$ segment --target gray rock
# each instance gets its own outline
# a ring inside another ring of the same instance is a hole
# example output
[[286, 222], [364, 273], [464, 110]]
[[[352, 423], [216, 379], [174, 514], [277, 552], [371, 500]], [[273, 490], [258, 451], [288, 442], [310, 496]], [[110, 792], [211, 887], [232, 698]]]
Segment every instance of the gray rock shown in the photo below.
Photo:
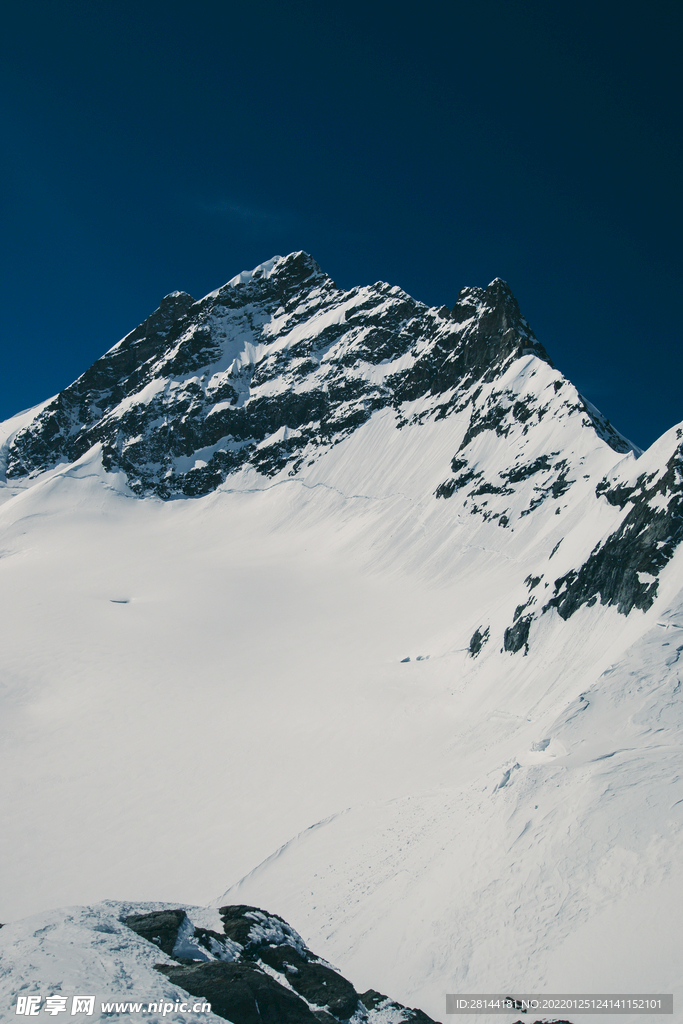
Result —
[[[202, 928], [194, 928], [194, 938], [208, 952], [205, 960], [183, 958], [174, 953], [179, 931], [186, 921], [186, 912], [180, 909], [128, 916], [124, 922], [141, 937], [155, 944], [177, 963], [156, 965], [156, 969], [189, 994], [211, 1003], [212, 1011], [235, 1024], [341, 1024], [358, 1012], [373, 1011], [380, 1002], [385, 1002], [399, 1015], [395, 1019], [430, 1023], [431, 1019], [418, 1010], [404, 1007], [377, 993], [367, 992], [361, 1001], [352, 984], [307, 948], [298, 933], [281, 917], [247, 905], [228, 905], [219, 909], [224, 929], [224, 935]], [[230, 957], [222, 958], [221, 944], [230, 945]], [[282, 977], [281, 983], [272, 973]]]

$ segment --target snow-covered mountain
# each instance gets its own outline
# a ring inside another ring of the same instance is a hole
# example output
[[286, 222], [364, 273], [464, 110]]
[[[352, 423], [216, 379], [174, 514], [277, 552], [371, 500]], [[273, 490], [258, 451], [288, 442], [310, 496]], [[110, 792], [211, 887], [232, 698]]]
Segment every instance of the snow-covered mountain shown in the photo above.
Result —
[[671, 908], [682, 895], [679, 653], [683, 648], [683, 428], [675, 427], [643, 454], [614, 429], [553, 366], [503, 281], [461, 290], [454, 308], [431, 309], [384, 283], [343, 292], [302, 252], [246, 271], [200, 301], [176, 292], [60, 395], [2, 424], [0, 535], [4, 637], [2, 774], [6, 784], [0, 841], [7, 880], [0, 916], [12, 918], [63, 904], [114, 900], [253, 905], [291, 919], [359, 990], [376, 986], [442, 1020], [445, 991], [674, 991], [683, 999], [683, 978], [674, 952], [683, 935]]

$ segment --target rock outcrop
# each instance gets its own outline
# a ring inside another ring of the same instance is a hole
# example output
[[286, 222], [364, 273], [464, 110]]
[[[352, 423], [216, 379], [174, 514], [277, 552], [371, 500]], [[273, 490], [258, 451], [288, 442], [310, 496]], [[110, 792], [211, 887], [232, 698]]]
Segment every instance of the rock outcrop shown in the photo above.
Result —
[[157, 970], [186, 992], [209, 1002], [214, 1013], [236, 1024], [333, 1024], [352, 1020], [356, 1024], [396, 1024], [413, 1021], [417, 1024], [433, 1024], [432, 1019], [418, 1009], [408, 1008], [373, 990], [361, 994], [329, 964], [308, 949], [300, 935], [281, 918], [253, 906], [223, 906], [219, 911], [223, 924], [223, 934], [191, 925], [184, 909], [168, 910], [125, 917], [125, 924], [143, 938], [156, 945], [177, 963], [157, 965]]

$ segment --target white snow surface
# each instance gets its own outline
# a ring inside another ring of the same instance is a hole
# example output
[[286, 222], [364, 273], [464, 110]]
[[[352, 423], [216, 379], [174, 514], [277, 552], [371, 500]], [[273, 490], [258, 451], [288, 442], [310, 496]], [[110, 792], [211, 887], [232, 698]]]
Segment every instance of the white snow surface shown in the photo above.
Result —
[[[40, 995], [43, 1002], [50, 996], [67, 996], [67, 1006], [63, 1019], [72, 1019], [72, 995], [96, 995], [94, 1014], [76, 1013], [76, 1021], [119, 1021], [144, 1020], [154, 1024], [171, 1021], [180, 1024], [190, 1019], [200, 1024], [224, 1022], [223, 1018], [211, 1012], [165, 1012], [154, 1013], [102, 1012], [101, 1002], [135, 1003], [182, 1002], [194, 1005], [202, 1001], [197, 997], [190, 996], [154, 968], [155, 964], [173, 964], [174, 960], [153, 944], [142, 938], [124, 924], [122, 919], [130, 914], [143, 914], [177, 907], [155, 902], [130, 904], [107, 901], [89, 907], [75, 906], [30, 917], [0, 929], [0, 1020], [16, 1020], [17, 996]], [[193, 925], [207, 927], [206, 912], [201, 908], [183, 907]], [[48, 1015], [42, 1009], [38, 1018], [47, 1019]]]
[[[624, 617], [611, 607], [583, 607], [565, 623], [553, 610], [533, 623], [529, 655], [501, 652], [501, 634], [528, 593], [525, 576], [543, 575], [538, 592], [583, 561], [624, 515], [595, 496], [595, 483], [608, 473], [615, 482], [664, 465], [676, 439], [672, 431], [639, 460], [616, 453], [559, 406], [548, 417], [544, 445], [568, 457], [576, 482], [569, 492], [524, 517], [534, 480], [514, 491], [508, 529], [434, 493], [467, 428], [469, 414], [397, 428], [393, 411], [383, 410], [297, 475], [267, 478], [245, 469], [205, 498], [165, 501], [131, 496], [124, 475], [104, 473], [97, 446], [77, 461], [1, 491], [0, 560], [3, 669], [0, 679], [0, 853], [4, 876], [0, 920], [17, 922], [0, 930], [5, 992], [32, 985], [85, 986], [120, 1000], [175, 989], [152, 968], [162, 954], [120, 925], [121, 903], [177, 906], [247, 902], [281, 916], [361, 991], [371, 987], [443, 1020], [446, 992], [669, 992], [683, 1006], [681, 903], [683, 899], [683, 781], [681, 751], [683, 619], [683, 554], [679, 551], [661, 574], [654, 606]], [[491, 478], [522, 454], [526, 463], [542, 452], [521, 429], [504, 445], [482, 432], [467, 450]], [[531, 355], [516, 361], [499, 387], [549, 387], [558, 373]], [[472, 632], [486, 624], [494, 638], [474, 660], [467, 651]], [[25, 421], [7, 423], [8, 436]]]

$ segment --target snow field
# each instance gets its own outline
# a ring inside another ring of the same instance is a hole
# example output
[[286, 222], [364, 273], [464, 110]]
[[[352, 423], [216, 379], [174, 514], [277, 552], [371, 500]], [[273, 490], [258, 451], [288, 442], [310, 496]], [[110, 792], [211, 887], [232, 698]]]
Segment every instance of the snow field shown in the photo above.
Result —
[[[651, 611], [623, 618], [612, 608], [583, 608], [564, 624], [553, 610], [532, 625], [530, 655], [501, 653], [503, 631], [529, 592], [525, 577], [539, 574], [538, 607], [548, 598], [553, 580], [579, 564], [619, 519], [618, 509], [594, 502], [595, 483], [606, 471], [631, 473], [632, 456], [619, 456], [588, 432], [553, 422], [551, 443], [591, 478], [521, 519], [531, 486], [513, 498], [510, 529], [472, 514], [458, 494], [445, 501], [433, 497], [467, 428], [469, 414], [398, 431], [385, 410], [296, 477], [265, 478], [248, 469], [206, 498], [165, 502], [130, 497], [122, 475], [103, 473], [97, 450], [12, 492], [0, 510], [3, 646], [0, 847], [6, 882], [0, 916], [4, 921], [71, 903], [138, 900], [183, 904], [247, 902], [281, 915], [361, 990], [371, 985], [442, 1020], [445, 991], [671, 991], [683, 998], [676, 950], [683, 936], [670, 908], [681, 903], [680, 651], [683, 647], [680, 551], [661, 574], [660, 595]], [[483, 433], [472, 442], [471, 459], [498, 473], [526, 443], [522, 429], [509, 438], [509, 457]], [[488, 624], [492, 638], [475, 660], [467, 650], [473, 631]], [[46, 913], [57, 942], [69, 941], [60, 916]], [[57, 956], [42, 944], [25, 970], [43, 971], [41, 958]], [[530, 357], [517, 371], [530, 374], [539, 362]], [[525, 461], [543, 453], [529, 444]]]

